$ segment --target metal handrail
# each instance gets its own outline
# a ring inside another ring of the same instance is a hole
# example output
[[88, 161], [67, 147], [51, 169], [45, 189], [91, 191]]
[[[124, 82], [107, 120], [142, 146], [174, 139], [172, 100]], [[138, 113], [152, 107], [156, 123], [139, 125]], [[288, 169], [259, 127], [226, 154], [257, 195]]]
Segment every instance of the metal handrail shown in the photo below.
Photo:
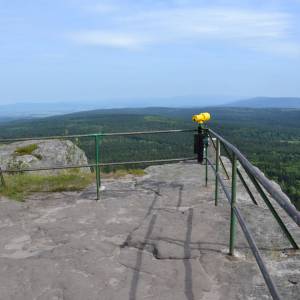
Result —
[[36, 137], [22, 138], [4, 139], [0, 139], [0, 143], [15, 142], [20, 141], [41, 140], [63, 139], [72, 138], [92, 137], [99, 136], [103, 137], [116, 136], [128, 136], [137, 135], [158, 134], [171, 133], [190, 132], [194, 132], [197, 130], [193, 129], [175, 129], [173, 130], [165, 130], [149, 131], [127, 132], [104, 133], [94, 133], [86, 134], [70, 135], [56, 136]]
[[[277, 288], [268, 271], [265, 263], [259, 250], [257, 246], [254, 238], [251, 232], [248, 228], [244, 219], [239, 209], [234, 205], [233, 209], [236, 216], [238, 220], [242, 230], [247, 240], [251, 250], [255, 258], [263, 276], [271, 294], [273, 299], [279, 300], [283, 298], [281, 298]], [[231, 194], [225, 184], [220, 174], [216, 172], [216, 169], [210, 160], [207, 158], [209, 164], [215, 173], [217, 177], [217, 179], [220, 183], [222, 188], [229, 203], [231, 206]]]
[[256, 178], [257, 180], [265, 189], [271, 196], [271, 197], [277, 201], [277, 202], [293, 220], [300, 228], [300, 214], [297, 210], [291, 203], [288, 197], [281, 191], [275, 188], [268, 178], [267, 178], [253, 166], [241, 152], [233, 145], [221, 136], [209, 128], [209, 132], [218, 139], [230, 149], [236, 156], [239, 161], [246, 171]]
[[[207, 165], [209, 164], [214, 172], [216, 177], [215, 205], [218, 205], [218, 184], [219, 182], [231, 207], [229, 254], [233, 256], [235, 235], [235, 223], [237, 219], [246, 238], [251, 249], [271, 294], [274, 299], [278, 300], [282, 299], [275, 284], [270, 276], [265, 263], [252, 235], [239, 209], [236, 205], [236, 183], [238, 175], [251, 198], [254, 204], [258, 204], [255, 199], [241, 173], [237, 167], [237, 160], [241, 163], [247, 174], [262, 197], [270, 210], [294, 248], [298, 250], [298, 246], [265, 194], [260, 185], [261, 184], [265, 189], [277, 202], [296, 223], [300, 227], [300, 214], [290, 202], [288, 197], [282, 192], [274, 188], [273, 184], [251, 164], [241, 152], [224, 138], [209, 128], [208, 133], [216, 138], [216, 146], [212, 139], [212, 143], [216, 152], [216, 165], [214, 166], [207, 154], [207, 148], [205, 149], [206, 163], [205, 171], [206, 173], [205, 179], [207, 184]], [[47, 140], [72, 138], [91, 137], [95, 139], [95, 160], [97, 162], [92, 164], [78, 165], [57, 166], [41, 168], [14, 170], [0, 170], [0, 176], [3, 173], [10, 173], [64, 169], [83, 168], [95, 168], [96, 172], [97, 200], [99, 199], [101, 182], [100, 179], [100, 167], [106, 166], [139, 164], [147, 164], [167, 162], [176, 162], [196, 159], [193, 157], [163, 159], [155, 160], [131, 161], [101, 163], [99, 150], [101, 138], [105, 137], [128, 136], [151, 134], [158, 134], [188, 132], [195, 132], [195, 129], [178, 129], [176, 130], [167, 130], [131, 132], [103, 133], [57, 136], [8, 139], [0, 139], [0, 143], [35, 140]], [[229, 180], [229, 177], [220, 155], [220, 141], [232, 162], [232, 180], [231, 193], [227, 188], [219, 172], [219, 160]]]
[[39, 168], [29, 169], [31, 168], [23, 169], [16, 169], [2, 170], [3, 173], [15, 173], [28, 172], [41, 171], [54, 170], [69, 169], [88, 168], [109, 166], [127, 165], [138, 164], [149, 164], [153, 163], [172, 162], [176, 162], [194, 160], [197, 158], [195, 157], [184, 157], [180, 158], [162, 159], [153, 160], [133, 161], [113, 162], [94, 164], [76, 165], [54, 166], [50, 168], [44, 167], [46, 168]]
[[[224, 138], [212, 130], [208, 128], [208, 134], [212, 140], [214, 148], [216, 152], [216, 162], [215, 167], [206, 154], [206, 165], [210, 165], [215, 174], [215, 205], [218, 205], [218, 184], [219, 182], [231, 207], [230, 226], [230, 231], [229, 254], [233, 256], [236, 231], [235, 225], [237, 219], [263, 276], [267, 286], [273, 299], [278, 300], [283, 299], [280, 295], [278, 290], [268, 271], [265, 263], [253, 237], [242, 215], [240, 210], [236, 205], [237, 174], [238, 175], [243, 185], [254, 203], [257, 204], [252, 193], [237, 166], [237, 162], [238, 160], [246, 172], [246, 173], [271, 212], [294, 249], [300, 249], [291, 234], [278, 214], [265, 193], [262, 187], [271, 195], [284, 210], [299, 227], [300, 214], [292, 204], [291, 204], [289, 199], [282, 191], [275, 189], [271, 181], [258, 171], [235, 146], [230, 143]], [[222, 161], [220, 154], [220, 144], [222, 145], [232, 164], [232, 168], [231, 193], [227, 188], [219, 171], [219, 162]], [[216, 146], [212, 139], [213, 135], [216, 139]]]
[[153, 160], [131, 161], [100, 163], [100, 152], [99, 150], [102, 138], [107, 137], [133, 136], [140, 135], [160, 134], [181, 133], [194, 132], [198, 130], [192, 129], [174, 129], [172, 130], [161, 130], [149, 131], [127, 132], [101, 133], [80, 134], [76, 135], [53, 136], [43, 137], [17, 138], [9, 139], [0, 139], [0, 143], [5, 143], [21, 141], [27, 141], [50, 140], [59, 139], [82, 138], [93, 138], [95, 145], [95, 164], [73, 165], [55, 166], [51, 167], [19, 169], [2, 170], [3, 173], [11, 173], [32, 172], [36, 171], [59, 170], [65, 169], [86, 168], [94, 168], [96, 175], [96, 183], [97, 201], [100, 197], [101, 176], [100, 175], [101, 171], [100, 167], [107, 166], [125, 165], [142, 164], [148, 164], [170, 162], [175, 162], [191, 160], [195, 159], [195, 157], [170, 158]]

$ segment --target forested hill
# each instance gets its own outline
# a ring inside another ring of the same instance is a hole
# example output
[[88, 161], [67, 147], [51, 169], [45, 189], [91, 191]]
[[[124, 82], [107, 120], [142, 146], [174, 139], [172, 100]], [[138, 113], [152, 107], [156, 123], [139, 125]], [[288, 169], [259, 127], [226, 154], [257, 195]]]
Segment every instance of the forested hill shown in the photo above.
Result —
[[209, 126], [222, 129], [229, 133], [233, 130], [242, 127], [274, 129], [280, 134], [280, 130], [291, 132], [296, 135], [299, 128], [300, 120], [300, 110], [296, 109], [262, 109], [223, 107], [189, 108], [174, 108], [150, 107], [148, 108], [109, 109], [99, 110], [87, 111], [64, 115], [33, 119], [7, 122], [2, 122], [0, 136], [3, 137], [17, 137], [49, 135], [64, 135], [67, 131], [69, 134], [93, 132], [98, 132], [132, 131], [137, 129], [176, 128], [180, 128], [186, 126], [191, 127], [196, 125], [191, 122], [192, 115], [204, 111], [208, 111], [213, 115]]
[[247, 99], [245, 100], [235, 101], [228, 104], [226, 106], [234, 107], [238, 107], [259, 108], [300, 108], [300, 98], [294, 97], [259, 97], [255, 98]]
[[[223, 135], [240, 149], [252, 162], [263, 170], [269, 176], [278, 182], [294, 201], [300, 200], [300, 109], [260, 109], [217, 107], [208, 107], [204, 109], [192, 108], [179, 109], [169, 108], [119, 109], [111, 110], [100, 110], [76, 113], [67, 115], [22, 121], [16, 121], [0, 124], [0, 138], [24, 137], [88, 133], [101, 132], [116, 132], [187, 128], [196, 128], [196, 124], [192, 124], [191, 115], [205, 110], [210, 112], [212, 116], [209, 126]], [[173, 134], [160, 136], [154, 135], [125, 138], [105, 138], [102, 143], [102, 161], [114, 161], [140, 159], [151, 159], [188, 156], [193, 155], [193, 145], [192, 134]], [[76, 142], [86, 151], [91, 160], [94, 156], [93, 139], [81, 139]]]

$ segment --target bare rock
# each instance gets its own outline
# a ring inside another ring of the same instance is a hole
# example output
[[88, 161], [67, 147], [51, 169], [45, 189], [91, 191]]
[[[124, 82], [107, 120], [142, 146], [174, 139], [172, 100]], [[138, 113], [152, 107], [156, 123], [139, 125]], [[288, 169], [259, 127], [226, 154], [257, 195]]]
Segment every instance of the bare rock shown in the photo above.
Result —
[[[196, 163], [187, 162], [146, 168], [147, 175], [140, 177], [127, 177], [116, 180], [102, 180], [106, 188], [101, 194], [101, 201], [95, 201], [96, 189], [94, 185], [81, 192], [48, 193], [32, 194], [24, 204], [0, 198], [0, 299], [31, 300], [63, 299], [68, 300], [115, 300], [119, 299], [138, 300], [142, 299], [157, 300], [254, 300], [271, 299], [263, 278], [241, 230], [238, 225], [234, 257], [228, 256], [230, 208], [221, 190], [218, 207], [214, 205], [214, 176], [210, 170], [208, 186], [205, 186], [205, 167]], [[271, 276], [278, 287], [283, 300], [300, 299], [300, 252], [293, 250], [268, 209], [250, 183], [250, 187], [260, 205], [255, 206], [245, 194], [242, 183], [238, 182], [237, 203], [262, 253]], [[299, 244], [300, 240], [299, 228], [271, 200]], [[230, 179], [225, 183], [230, 187]]]
[[[0, 166], [2, 170], [19, 170], [31, 168], [41, 168], [58, 167], [72, 165], [87, 165], [88, 160], [83, 150], [82, 150], [72, 142], [68, 140], [60, 140], [56, 139], [54, 140], [37, 140], [18, 142], [5, 145], [0, 145]], [[43, 173], [56, 173], [59, 171], [40, 171]], [[89, 168], [81, 168], [82, 171], [89, 172]]]

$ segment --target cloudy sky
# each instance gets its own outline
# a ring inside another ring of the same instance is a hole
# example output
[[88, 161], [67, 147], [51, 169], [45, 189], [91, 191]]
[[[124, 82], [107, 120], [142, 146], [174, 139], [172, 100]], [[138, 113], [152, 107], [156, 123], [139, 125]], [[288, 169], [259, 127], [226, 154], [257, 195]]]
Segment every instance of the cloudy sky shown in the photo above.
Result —
[[300, 96], [300, 0], [205, 0], [192, 1], [186, 0], [111, 0], [0, 0], [0, 104], [18, 102], [90, 101], [114, 98], [137, 98], [208, 95], [230, 96], [234, 98], [258, 96]]

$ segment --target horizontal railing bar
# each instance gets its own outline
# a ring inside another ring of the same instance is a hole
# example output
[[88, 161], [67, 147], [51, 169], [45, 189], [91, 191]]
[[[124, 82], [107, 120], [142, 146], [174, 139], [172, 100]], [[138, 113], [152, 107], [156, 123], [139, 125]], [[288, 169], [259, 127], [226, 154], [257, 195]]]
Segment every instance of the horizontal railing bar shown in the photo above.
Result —
[[258, 206], [258, 204], [249, 187], [244, 178], [242, 174], [239, 170], [240, 169], [237, 169], [237, 173], [242, 183], [249, 195], [252, 200], [253, 203]]
[[[240, 169], [237, 169], [237, 173], [242, 183], [249, 195], [252, 201], [255, 205], [259, 205], [258, 204], [250, 189], [247, 184], [243, 177], [243, 176], [239, 170]], [[229, 176], [224, 164], [220, 155], [220, 160], [227, 177], [229, 180]], [[216, 150], [216, 147], [212, 138], [211, 134], [209, 132], [209, 136], [211, 140], [215, 150]], [[225, 145], [223, 145], [225, 151], [229, 157], [230, 159], [231, 157]]]
[[155, 134], [175, 133], [186, 132], [195, 132], [198, 130], [192, 129], [176, 129], [172, 130], [165, 130], [151, 131], [129, 132], [104, 133], [81, 134], [75, 135], [54, 136], [42, 137], [40, 137], [20, 138], [6, 139], [0, 139], [0, 143], [13, 142], [20, 141], [41, 140], [63, 139], [71, 138], [92, 137], [93, 137], [98, 135], [103, 137], [124, 136], [138, 135]]
[[291, 244], [294, 249], [299, 249], [299, 248], [296, 242], [286, 226], [281, 218], [273, 206], [271, 202], [262, 188], [255, 178], [250, 174], [246, 172], [248, 176], [263, 200], [274, 217], [284, 234]]
[[262, 185], [271, 196], [286, 212], [294, 221], [300, 228], [300, 214], [295, 207], [291, 204], [289, 199], [283, 192], [276, 189], [270, 181], [270, 180], [260, 173], [246, 158], [237, 148], [221, 136], [215, 132], [213, 130], [209, 129], [210, 132], [224, 144], [233, 152], [234, 152], [238, 159], [245, 169], [247, 171], [256, 178], [258, 182]]
[[216, 169], [215, 167], [211, 161], [212, 160], [208, 159], [207, 160], [209, 164], [213, 170], [219, 181], [222, 187], [227, 199], [228, 199], [229, 203], [231, 202], [231, 194], [228, 190], [228, 189], [224, 183], [224, 182], [221, 176], [217, 171], [216, 173]]
[[[258, 265], [263, 276], [267, 286], [273, 299], [277, 300], [281, 300], [282, 299], [275, 284], [274, 283], [266, 267], [266, 265], [251, 233], [247, 226], [245, 221], [239, 209], [235, 206], [234, 208], [234, 212], [237, 218], [243, 232], [245, 236]], [[217, 176], [218, 181], [219, 180], [227, 199], [230, 205], [231, 201], [231, 197], [230, 193], [227, 188], [222, 179], [216, 172], [216, 170], [211, 161], [208, 158], [208, 161], [214, 172]]]
[[236, 207], [234, 207], [234, 212], [238, 220], [242, 230], [243, 231], [246, 238], [259, 267], [267, 285], [271, 295], [272, 295], [273, 299], [278, 300], [282, 299], [277, 288], [272, 279], [267, 269], [264, 261], [261, 255], [254, 239], [250, 231], [247, 227], [244, 219], [240, 212], [240, 210]]
[[[239, 169], [237, 169], [237, 173], [242, 183], [249, 195], [252, 200], [252, 201], [255, 205], [259, 205], [258, 204], [250, 189], [245, 180], [243, 177], [243, 176]], [[226, 145], [223, 144], [223, 148], [228, 156], [228, 157], [231, 161], [231, 155], [228, 150], [226, 146]]]
[[137, 161], [117, 162], [103, 163], [95, 164], [77, 165], [61, 166], [57, 166], [49, 168], [38, 168], [30, 169], [10, 170], [2, 170], [2, 173], [19, 173], [26, 172], [43, 171], [60, 170], [65, 169], [86, 168], [90, 168], [98, 166], [100, 167], [107, 166], [123, 165], [138, 164], [144, 164], [166, 162], [176, 162], [183, 161], [194, 160], [197, 158], [195, 157], [188, 157], [184, 158], [177, 158], [169, 159], [151, 160]]
[[[223, 169], [228, 180], [230, 179], [228, 172], [226, 169], [226, 168], [222, 159], [221, 155], [220, 154], [219, 159], [220, 161]], [[210, 133], [208, 134], [213, 146], [216, 152], [216, 146]]]
[[172, 130], [166, 130], [150, 131], [132, 132], [111, 133], [107, 133], [101, 134], [103, 136], [125, 136], [136, 135], [153, 134], [173, 133], [188, 132], [197, 132], [197, 130], [193, 129], [176, 129]]
[[117, 163], [119, 162], [105, 163], [101, 163], [98, 165], [103, 166], [109, 166], [120, 165], [137, 164], [147, 164], [157, 162], [176, 162], [183, 161], [194, 160], [197, 158], [195, 157], [188, 157], [184, 158], [180, 158], [168, 159], [152, 160], [136, 161], [123, 162]]

